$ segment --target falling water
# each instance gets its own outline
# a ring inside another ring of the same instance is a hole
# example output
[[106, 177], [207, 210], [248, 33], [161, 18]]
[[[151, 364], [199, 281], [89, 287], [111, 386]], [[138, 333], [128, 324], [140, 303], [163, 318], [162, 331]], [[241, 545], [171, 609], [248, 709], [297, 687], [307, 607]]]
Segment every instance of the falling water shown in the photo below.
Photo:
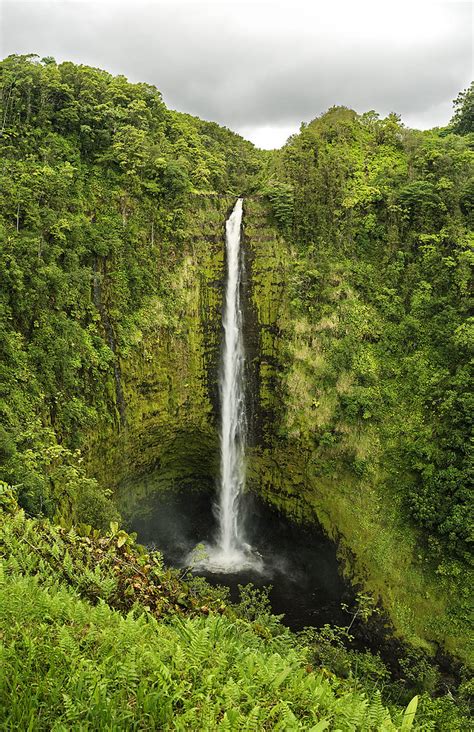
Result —
[[237, 560], [245, 547], [239, 522], [239, 501], [245, 482], [244, 450], [245, 446], [245, 405], [243, 383], [244, 354], [242, 332], [242, 316], [240, 302], [241, 267], [240, 246], [242, 211], [243, 199], [239, 198], [226, 224], [227, 279], [223, 320], [224, 336], [220, 382], [221, 416], [221, 429], [220, 438], [221, 454], [220, 491], [218, 515], [219, 521], [218, 547], [224, 558], [231, 562], [235, 556]]
[[244, 353], [240, 291], [242, 271], [242, 261], [240, 248], [243, 199], [239, 198], [226, 224], [226, 248], [227, 270], [223, 324], [224, 336], [219, 387], [221, 408], [220, 449], [221, 454], [219, 498], [217, 507], [218, 533], [216, 545], [205, 547], [205, 558], [193, 562], [212, 571], [239, 571], [245, 568], [259, 569], [261, 559], [254, 554], [245, 539], [242, 523], [241, 498], [245, 484], [245, 437], [246, 429], [244, 371]]

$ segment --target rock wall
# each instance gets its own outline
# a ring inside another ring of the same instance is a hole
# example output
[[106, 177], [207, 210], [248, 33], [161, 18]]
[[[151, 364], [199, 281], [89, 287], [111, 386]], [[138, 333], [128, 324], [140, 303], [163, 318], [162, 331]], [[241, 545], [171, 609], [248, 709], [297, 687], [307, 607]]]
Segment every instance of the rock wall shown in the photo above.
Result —
[[217, 380], [221, 332], [221, 317], [224, 271], [224, 228], [226, 217], [234, 202], [232, 197], [199, 197], [189, 219], [188, 233], [182, 247], [182, 257], [174, 268], [166, 300], [172, 302], [172, 311], [167, 313], [163, 298], [157, 296], [149, 301], [146, 308], [137, 314], [137, 324], [134, 342], [120, 358], [121, 385], [124, 403], [124, 426], [108, 424], [91, 437], [86, 449], [86, 457], [91, 473], [108, 489], [117, 495], [119, 506], [126, 517], [139, 497], [148, 491], [167, 489], [189, 490], [194, 488], [212, 490], [218, 467], [218, 441], [216, 423], [218, 405]]
[[[390, 453], [393, 439], [390, 423], [348, 419], [340, 404], [352, 394], [355, 387], [351, 373], [340, 369], [334, 360], [341, 329], [337, 327], [340, 308], [346, 306], [351, 293], [343, 289], [339, 273], [329, 271], [325, 285], [334, 310], [332, 315], [309, 320], [292, 306], [291, 297], [297, 275], [297, 258], [290, 245], [278, 234], [262, 201], [249, 199], [246, 203], [245, 242], [250, 263], [251, 295], [253, 319], [250, 335], [254, 380], [258, 387], [258, 398], [254, 407], [257, 437], [248, 450], [247, 486], [287, 514], [301, 523], [320, 524], [328, 536], [337, 541], [339, 555], [350, 578], [381, 601], [399, 635], [414, 644], [433, 651], [440, 646], [466, 659], [470, 652], [465, 630], [448, 623], [447, 593], [437, 574], [428, 569], [419, 550], [420, 536], [407, 522], [397, 485], [397, 468]], [[461, 615], [463, 601], [461, 597], [455, 610]]]

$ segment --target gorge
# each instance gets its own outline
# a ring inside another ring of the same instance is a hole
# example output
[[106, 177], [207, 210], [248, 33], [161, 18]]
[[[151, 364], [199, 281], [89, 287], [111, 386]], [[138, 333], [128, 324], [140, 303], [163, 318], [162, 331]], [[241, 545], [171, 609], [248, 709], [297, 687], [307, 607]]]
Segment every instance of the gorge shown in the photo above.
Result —
[[[244, 209], [253, 205], [238, 198], [225, 224], [225, 235], [218, 244], [225, 245], [222, 309], [222, 333], [215, 379], [219, 383], [217, 413], [220, 459], [216, 474], [209, 476], [216, 487], [215, 494], [197, 490], [183, 494], [172, 489], [157, 491], [153, 488], [129, 508], [129, 526], [143, 543], [162, 552], [166, 561], [177, 567], [190, 567], [193, 572], [231, 588], [233, 597], [238, 598], [238, 586], [251, 582], [258, 587], [271, 586], [270, 597], [275, 612], [284, 613], [284, 621], [298, 630], [309, 624], [320, 625], [337, 619], [343, 624], [345, 618], [340, 607], [342, 601], [353, 599], [353, 594], [342, 578], [336, 555], [336, 545], [326, 538], [317, 523], [310, 531], [289, 520], [253, 495], [245, 494], [246, 461], [246, 436], [255, 432], [255, 421], [262, 421], [258, 399], [252, 398], [252, 386], [246, 379], [255, 380], [246, 358], [247, 339], [255, 341], [256, 325], [247, 307], [247, 323], [243, 318], [244, 304], [252, 298], [251, 277], [250, 255], [241, 244], [244, 228]], [[129, 498], [134, 495], [134, 485], [127, 482], [125, 490]], [[246, 405], [253, 402], [253, 409], [246, 414]], [[186, 466], [187, 456], [182, 454], [180, 461]], [[259, 363], [261, 357], [254, 345]]]
[[[358, 705], [360, 719], [393, 714], [397, 730], [412, 696], [419, 695], [422, 725], [441, 718], [441, 728], [457, 730], [466, 714], [471, 658], [468, 458], [469, 392], [469, 270], [473, 204], [471, 137], [457, 121], [442, 130], [410, 131], [397, 119], [335, 106], [308, 124], [279, 151], [262, 151], [225, 128], [166, 108], [157, 89], [87, 67], [11, 56], [0, 64], [3, 111], [0, 238], [2, 382], [0, 440], [0, 547], [6, 570], [0, 581], [9, 664], [16, 664], [15, 617], [54, 648], [67, 637], [75, 650], [63, 655], [80, 676], [83, 656], [108, 647], [120, 626], [127, 654], [132, 703], [120, 696], [120, 711], [146, 708], [136, 678], [150, 684], [145, 702], [152, 706], [157, 680], [146, 666], [147, 648], [156, 649], [153, 665], [181, 691], [159, 699], [166, 724], [179, 715], [217, 729], [234, 705], [247, 720], [252, 692], [236, 692], [268, 670], [257, 689], [266, 709], [253, 713], [285, 730], [286, 703], [299, 698], [301, 725], [342, 726], [336, 702]], [[236, 560], [244, 572], [233, 583], [274, 584], [272, 603], [294, 629], [314, 626], [305, 636], [291, 635], [256, 598], [235, 605], [219, 588]], [[62, 686], [47, 676], [41, 691], [68, 724], [89, 718], [90, 684], [85, 678], [83, 707], [64, 702]], [[370, 619], [379, 618], [398, 653], [388, 660], [356, 649], [346, 634], [372, 635]], [[204, 560], [213, 585], [203, 585], [185, 572], [186, 557], [200, 543], [208, 544]], [[201, 668], [209, 688], [222, 690], [224, 701], [199, 705], [190, 689], [199, 688]], [[325, 716], [312, 703], [322, 688], [333, 705]], [[176, 572], [163, 566], [161, 557], [135, 545], [132, 531], [140, 544], [159, 547]], [[40, 655], [34, 677], [24, 677], [25, 690], [42, 678]], [[109, 674], [105, 660], [96, 683]], [[251, 573], [262, 554], [263, 571]]]

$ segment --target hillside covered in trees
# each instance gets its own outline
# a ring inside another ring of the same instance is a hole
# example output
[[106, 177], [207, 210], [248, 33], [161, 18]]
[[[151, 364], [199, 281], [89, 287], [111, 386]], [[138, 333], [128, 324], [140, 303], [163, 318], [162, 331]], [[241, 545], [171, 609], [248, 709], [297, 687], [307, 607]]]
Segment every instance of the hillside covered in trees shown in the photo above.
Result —
[[[334, 460], [344, 470], [346, 487], [331, 485], [330, 504], [340, 501], [337, 527], [346, 537], [354, 530], [353, 505], [361, 497], [358, 522], [364, 526], [360, 550], [373, 553], [373, 562], [385, 574], [390, 564], [410, 573], [413, 564], [418, 564], [424, 579], [434, 570], [433, 587], [445, 584], [451, 597], [447, 614], [435, 612], [428, 601], [426, 612], [440, 621], [439, 640], [457, 636], [469, 613], [470, 586], [466, 573], [471, 565], [473, 525], [469, 439], [472, 422], [471, 366], [472, 326], [470, 321], [473, 205], [472, 133], [455, 134], [465, 106], [458, 111], [453, 128], [423, 132], [404, 129], [394, 115], [382, 121], [372, 112], [360, 116], [345, 108], [334, 108], [305, 127], [274, 158], [272, 175], [266, 186], [278, 227], [292, 244], [289, 276], [292, 324], [282, 323], [291, 353], [284, 356], [287, 371], [280, 385], [288, 405], [278, 429], [278, 439], [306, 448], [314, 465], [314, 480], [324, 482], [334, 471]], [[429, 586], [417, 587], [437, 602]], [[399, 587], [395, 603], [404, 594]]]
[[[472, 630], [469, 616], [472, 581], [472, 507], [468, 451], [472, 405], [469, 364], [472, 327], [469, 318], [474, 208], [473, 89], [460, 93], [450, 126], [423, 132], [405, 128], [398, 117], [335, 107], [301, 128], [280, 151], [262, 151], [228, 129], [166, 108], [157, 89], [94, 68], [12, 55], [0, 63], [0, 351], [0, 515], [1, 713], [5, 729], [168, 729], [459, 730], [468, 728]], [[338, 543], [342, 567], [366, 600], [352, 611], [356, 629], [378, 612], [401, 647], [393, 660], [356, 647], [349, 626], [292, 633], [272, 613], [265, 596], [247, 587], [239, 604], [201, 580], [163, 567], [159, 553], [147, 554], [120, 526], [134, 511], [135, 492], [213, 490], [217, 447], [215, 379], [220, 333], [224, 221], [237, 195], [244, 195], [244, 233], [249, 256], [256, 430], [248, 455], [248, 488], [304, 525], [318, 524]]]

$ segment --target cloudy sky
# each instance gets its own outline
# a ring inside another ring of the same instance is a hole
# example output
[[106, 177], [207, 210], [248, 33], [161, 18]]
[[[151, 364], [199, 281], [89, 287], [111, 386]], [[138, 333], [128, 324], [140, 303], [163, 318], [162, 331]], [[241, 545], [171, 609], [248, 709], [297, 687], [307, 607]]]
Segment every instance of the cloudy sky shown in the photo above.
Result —
[[131, 80], [156, 84], [170, 107], [222, 123], [264, 147], [280, 146], [304, 122], [312, 119], [333, 104], [344, 104], [361, 112], [374, 109], [383, 115], [395, 110], [409, 127], [427, 128], [446, 124], [452, 115], [452, 99], [471, 82], [473, 74], [473, 3], [465, 1], [425, 2], [418, 0], [407, 2], [342, 2], [331, 0], [148, 0], [0, 0], [0, 55], [31, 52], [100, 67], [126, 76]]

